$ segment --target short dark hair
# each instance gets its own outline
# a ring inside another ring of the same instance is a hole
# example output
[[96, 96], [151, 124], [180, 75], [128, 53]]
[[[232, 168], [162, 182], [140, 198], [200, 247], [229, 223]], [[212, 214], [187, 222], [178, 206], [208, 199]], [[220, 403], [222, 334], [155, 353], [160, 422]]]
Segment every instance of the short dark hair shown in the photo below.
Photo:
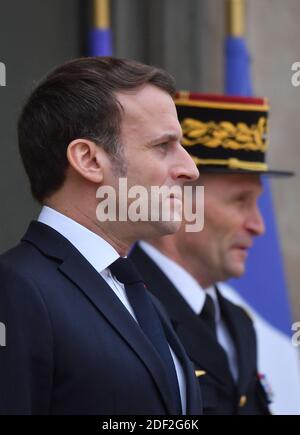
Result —
[[31, 190], [34, 197], [41, 203], [63, 185], [68, 164], [66, 153], [68, 145], [71, 141], [77, 138], [83, 138], [93, 140], [96, 144], [101, 145], [110, 156], [115, 156], [120, 146], [119, 138], [121, 119], [121, 108], [114, 94], [119, 91], [134, 89], [148, 83], [156, 86], [173, 96], [175, 92], [175, 86], [174, 79], [166, 72], [156, 67], [146, 65], [132, 60], [109, 57], [88, 57], [73, 60], [65, 63], [48, 74], [31, 93], [20, 115], [18, 125], [18, 134], [19, 148], [25, 169], [30, 181]]

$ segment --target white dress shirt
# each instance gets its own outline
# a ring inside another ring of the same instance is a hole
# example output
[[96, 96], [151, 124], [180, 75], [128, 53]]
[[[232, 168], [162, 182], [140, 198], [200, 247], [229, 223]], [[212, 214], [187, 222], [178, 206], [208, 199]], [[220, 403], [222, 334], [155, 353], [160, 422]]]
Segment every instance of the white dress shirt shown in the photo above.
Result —
[[[38, 221], [49, 226], [58, 232], [68, 240], [73, 245], [104, 279], [120, 300], [135, 320], [137, 321], [132, 308], [127, 297], [124, 285], [113, 276], [108, 268], [112, 263], [120, 257], [117, 251], [107, 242], [102, 238], [96, 234], [72, 219], [53, 209], [44, 205], [38, 218]], [[176, 355], [169, 346], [176, 370], [179, 386], [183, 413], [186, 414], [186, 383], [183, 369]]]
[[201, 287], [194, 277], [182, 267], [148, 243], [144, 241], [139, 242], [141, 247], [146, 253], [157, 265], [169, 279], [194, 312], [198, 315], [201, 313], [205, 302], [206, 293], [208, 293], [213, 299], [215, 307], [215, 318], [217, 329], [217, 336], [219, 344], [221, 345], [227, 354], [229, 365], [233, 377], [237, 382], [238, 376], [238, 369], [236, 348], [228, 329], [222, 318], [219, 304], [215, 288], [211, 287], [205, 290]]

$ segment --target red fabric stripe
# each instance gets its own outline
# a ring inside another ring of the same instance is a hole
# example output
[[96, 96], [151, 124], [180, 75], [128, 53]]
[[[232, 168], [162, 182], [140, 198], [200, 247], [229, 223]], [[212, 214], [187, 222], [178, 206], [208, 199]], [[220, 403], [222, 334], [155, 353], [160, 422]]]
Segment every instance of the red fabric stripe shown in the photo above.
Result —
[[[258, 97], [253, 97], [231, 96], [211, 94], [191, 93], [188, 93], [187, 99], [194, 100], [199, 100], [204, 101], [224, 103], [228, 103], [247, 104], [262, 105], [266, 104], [266, 102], [264, 98]], [[176, 98], [183, 98], [183, 96], [179, 91], [176, 95]]]

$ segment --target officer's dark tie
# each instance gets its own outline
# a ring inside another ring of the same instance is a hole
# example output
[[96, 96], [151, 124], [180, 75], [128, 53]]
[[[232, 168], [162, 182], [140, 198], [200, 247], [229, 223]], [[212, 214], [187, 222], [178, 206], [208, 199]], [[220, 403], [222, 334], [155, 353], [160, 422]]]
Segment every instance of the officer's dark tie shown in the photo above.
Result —
[[217, 333], [215, 315], [215, 306], [214, 302], [212, 298], [209, 294], [206, 294], [205, 301], [204, 305], [200, 314], [199, 315], [200, 317], [205, 323], [209, 328], [217, 340]]
[[165, 367], [167, 376], [172, 394], [174, 398], [174, 402], [178, 414], [182, 414], [180, 394], [176, 371], [174, 363], [162, 325], [158, 315], [148, 294], [147, 294], [143, 280], [132, 261], [130, 259], [121, 257], [109, 266], [111, 272], [119, 281], [125, 285], [126, 294], [131, 305], [140, 327], [156, 349]]

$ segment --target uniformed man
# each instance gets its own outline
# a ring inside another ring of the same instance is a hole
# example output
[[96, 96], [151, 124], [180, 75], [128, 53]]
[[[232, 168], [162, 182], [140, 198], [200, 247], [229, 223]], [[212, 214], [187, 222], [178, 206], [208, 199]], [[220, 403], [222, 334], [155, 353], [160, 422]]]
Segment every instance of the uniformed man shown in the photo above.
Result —
[[260, 381], [257, 368], [257, 350], [255, 333], [252, 321], [243, 309], [233, 304], [222, 295], [216, 283], [234, 277], [239, 277], [244, 273], [247, 256], [255, 237], [264, 233], [264, 222], [259, 210], [257, 202], [262, 190], [261, 175], [291, 175], [286, 172], [269, 170], [265, 161], [268, 106], [263, 98], [241, 98], [192, 94], [179, 94], [176, 100], [177, 109], [183, 132], [183, 144], [193, 158], [200, 171], [200, 179], [191, 185], [205, 185], [204, 228], [201, 232], [187, 232], [184, 223], [177, 234], [140, 242], [134, 246], [131, 254], [151, 291], [163, 302], [172, 320], [175, 329], [195, 366], [196, 373], [202, 388], [205, 414], [269, 414], [268, 397]]

